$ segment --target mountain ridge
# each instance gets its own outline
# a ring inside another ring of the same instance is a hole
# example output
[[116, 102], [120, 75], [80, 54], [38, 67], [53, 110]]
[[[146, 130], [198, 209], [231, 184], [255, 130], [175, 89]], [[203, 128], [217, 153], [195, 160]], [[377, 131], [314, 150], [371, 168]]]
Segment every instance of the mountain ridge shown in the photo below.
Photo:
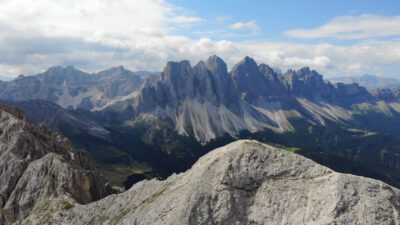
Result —
[[[13, 100], [43, 99], [56, 103], [64, 108], [89, 110], [94, 112], [103, 120], [124, 125], [129, 124], [144, 115], [150, 115], [172, 122], [179, 134], [195, 136], [197, 140], [204, 143], [227, 133], [233, 137], [243, 130], [257, 131], [267, 128], [280, 132], [294, 130], [289, 121], [293, 118], [301, 118], [312, 123], [324, 125], [329, 121], [345, 124], [355, 116], [363, 113], [366, 104], [382, 113], [389, 115], [388, 111], [399, 112], [400, 95], [398, 89], [369, 91], [365, 88], [356, 84], [331, 83], [323, 78], [317, 71], [304, 67], [296, 71], [289, 70], [281, 75], [265, 64], [258, 64], [251, 58], [247, 56], [233, 67], [230, 73], [222, 59], [215, 55], [210, 57], [205, 61], [201, 61], [192, 67], [187, 59], [180, 62], [168, 62], [160, 76], [149, 76], [143, 79], [121, 66], [90, 75], [71, 67], [53, 67], [43, 73], [33, 77], [23, 77], [13, 82], [0, 83], [0, 99]], [[379, 106], [381, 101], [385, 101], [387, 110]]]
[[[131, 87], [130, 82], [136, 82], [131, 73], [122, 67], [113, 68], [100, 75], [92, 77], [76, 75], [60, 80], [59, 77], [68, 77], [73, 68], [53, 68], [48, 80], [62, 85], [58, 86], [47, 85], [37, 78], [38, 82], [26, 82], [20, 87], [30, 90], [47, 90], [55, 88], [57, 96], [64, 96], [64, 108], [58, 107], [59, 98], [49, 104], [35, 100], [28, 100], [21, 102], [1, 100], [25, 109], [35, 123], [46, 123], [52, 130], [60, 131], [71, 139], [75, 146], [88, 150], [94, 157], [98, 166], [119, 184], [134, 171], [150, 170], [161, 177], [165, 177], [173, 172], [180, 172], [189, 167], [197, 159], [215, 147], [240, 138], [256, 137], [260, 141], [301, 148], [301, 153], [339, 170], [381, 179], [396, 186], [400, 183], [396, 165], [398, 164], [400, 113], [399, 89], [381, 89], [370, 91], [356, 84], [334, 84], [324, 80], [322, 75], [307, 67], [296, 70], [289, 70], [283, 74], [277, 73], [266, 64], [257, 64], [250, 56], [243, 59], [228, 72], [226, 64], [217, 56], [211, 56], [206, 61], [201, 61], [193, 66], [186, 60], [179, 62], [169, 62], [159, 76], [150, 76]], [[327, 158], [331, 154], [335, 156], [336, 161], [341, 159], [358, 164], [353, 169]], [[5, 89], [0, 89], [0, 100], [3, 93], [11, 93], [12, 86]], [[91, 101], [100, 93], [102, 97], [95, 101]], [[41, 113], [40, 109], [46, 112], [47, 108], [53, 113]], [[72, 110], [71, 102], [79, 108]], [[287, 137], [295, 141], [285, 140], [280, 137]], [[335, 149], [331, 146], [339, 146], [344, 149]], [[82, 95], [90, 96], [83, 101]], [[53, 71], [64, 71], [58, 75]], [[45, 119], [39, 114], [48, 115]], [[375, 140], [379, 145], [368, 141]], [[81, 80], [85, 85], [79, 86]], [[15, 83], [5, 83], [11, 86]], [[74, 100], [73, 96], [80, 96]]]
[[68, 196], [78, 202], [85, 204], [104, 197], [114, 192], [104, 179], [97, 172], [86, 151], [79, 150], [75, 150], [69, 141], [62, 135], [53, 133], [44, 126], [37, 127], [31, 124], [24, 112], [14, 107], [4, 105], [0, 103], [0, 138], [1, 142], [0, 149], [0, 224], [12, 224], [25, 218], [38, 203], [48, 198], [63, 195]]
[[[227, 73], [226, 65], [218, 56], [212, 56], [205, 62], [200, 62], [191, 68], [189, 61], [184, 61], [177, 63], [171, 62], [167, 64], [159, 80], [152, 84], [143, 88], [137, 96], [114, 104], [104, 109], [103, 111], [117, 112], [122, 115], [121, 123], [139, 118], [140, 114], [151, 114], [161, 118], [172, 120], [180, 134], [193, 135], [200, 141], [204, 142], [227, 133], [234, 137], [240, 130], [256, 131], [265, 128], [270, 128], [278, 132], [288, 131], [293, 129], [289, 121], [290, 118], [302, 118], [308, 121], [322, 125], [329, 121], [334, 121], [342, 123], [351, 119], [354, 113], [353, 105], [362, 104], [369, 104], [373, 105], [382, 100], [382, 96], [368, 92], [365, 88], [356, 84], [332, 84], [315, 71], [305, 67], [297, 71], [290, 70], [282, 75], [276, 73], [265, 64], [257, 65], [253, 59], [246, 57], [234, 67], [231, 72]], [[200, 120], [203, 121], [204, 126], [196, 127]], [[396, 104], [392, 109], [398, 111]], [[395, 94], [392, 101], [397, 101]], [[196, 108], [195, 113], [191, 110]]]
[[377, 89], [391, 88], [395, 88], [400, 87], [400, 81], [399, 79], [387, 77], [368, 74], [367, 74], [360, 76], [338, 77], [334, 77], [329, 79], [331, 81], [335, 83], [340, 82], [349, 84], [352, 83], [358, 83], [363, 86], [364, 86], [370, 90]]
[[34, 224], [46, 217], [45, 224], [187, 224], [293, 224], [398, 224], [400, 190], [375, 180], [346, 174], [337, 173], [301, 156], [250, 140], [240, 140], [215, 150], [202, 157], [186, 172], [172, 175], [165, 181], [152, 180], [139, 182], [124, 193], [110, 196], [102, 200], [85, 205], [73, 202], [70, 210], [61, 210], [58, 206], [62, 198], [49, 200], [47, 207], [30, 215], [24, 222]]

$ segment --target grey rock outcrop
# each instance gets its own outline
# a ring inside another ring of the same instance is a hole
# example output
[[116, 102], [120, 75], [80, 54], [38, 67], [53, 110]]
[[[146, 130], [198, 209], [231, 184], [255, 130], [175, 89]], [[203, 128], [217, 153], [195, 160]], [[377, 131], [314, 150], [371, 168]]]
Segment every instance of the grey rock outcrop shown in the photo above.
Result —
[[54, 103], [44, 100], [30, 100], [20, 101], [4, 100], [0, 100], [0, 103], [13, 106], [23, 110], [28, 117], [34, 124], [38, 125], [43, 124], [51, 130], [55, 132], [61, 133], [67, 129], [69, 135], [75, 134], [79, 134], [83, 132], [91, 135], [97, 137], [107, 140], [109, 139], [109, 131], [88, 116], [84, 116], [80, 113], [73, 110], [65, 109]]
[[[81, 205], [66, 197], [53, 198], [40, 205], [23, 223], [32, 224], [223, 224], [249, 224], [294, 225], [301, 224], [314, 225], [327, 224], [386, 225], [399, 223], [400, 199], [400, 191], [382, 182], [367, 178], [337, 173], [301, 156], [250, 140], [241, 140], [215, 150], [204, 156], [187, 172], [172, 176], [164, 181], [153, 180], [140, 182], [127, 191], [86, 205]], [[64, 202], [68, 202], [71, 206], [66, 208]]]
[[400, 99], [400, 88], [390, 89], [387, 88], [383, 89], [375, 89], [370, 91], [371, 94], [379, 100], [385, 101], [388, 102], [392, 102], [399, 101]]
[[328, 81], [325, 81], [322, 76], [314, 70], [312, 70], [308, 67], [304, 67], [297, 71], [290, 70], [283, 74], [284, 80], [291, 94], [298, 97], [305, 98], [312, 101], [324, 101], [333, 104], [343, 106], [347, 106], [358, 103], [363, 102], [370, 102], [374, 100], [373, 96], [367, 91], [367, 89], [354, 83], [350, 84], [346, 84], [340, 83], [332, 84]]
[[3, 82], [0, 86], [0, 99], [7, 100], [13, 100], [17, 101], [38, 99], [50, 101], [58, 104], [64, 108], [82, 108], [88, 110], [104, 107], [108, 103], [114, 99], [122, 98], [139, 89], [144, 82], [144, 79], [134, 73], [122, 67], [123, 66], [113, 68], [93, 74], [91, 74], [78, 70], [71, 66], [63, 67], [52, 67], [43, 73], [32, 76], [21, 76], [14, 80], [9, 82]]
[[231, 79], [227, 71], [227, 67], [223, 60], [216, 56], [212, 56], [205, 62], [201, 61], [192, 68], [189, 62], [185, 60], [180, 62], [169, 62], [161, 74], [160, 79], [142, 89], [134, 106], [137, 113], [146, 112], [161, 106], [161, 108], [170, 107], [177, 107], [183, 102], [188, 99], [196, 99], [209, 102], [213, 105], [217, 106], [221, 104], [235, 104], [238, 99], [236, 92]]
[[284, 97], [288, 94], [286, 88], [281, 81], [282, 77], [273, 71], [269, 66], [265, 64], [257, 65], [255, 61], [251, 58], [246, 56], [243, 60], [234, 66], [231, 72], [231, 75], [234, 82], [235, 86], [245, 100], [252, 103], [257, 100], [258, 97], [264, 97], [268, 99], [278, 99]]
[[23, 112], [16, 108], [0, 104], [0, 224], [11, 224], [26, 217], [38, 203], [48, 198], [60, 196], [68, 196], [81, 204], [88, 203], [103, 198], [112, 192], [111, 188], [107, 186], [103, 178], [97, 173], [86, 152], [74, 150], [67, 139], [61, 135], [52, 133], [44, 126], [37, 127], [31, 124]]
[[291, 70], [287, 71], [283, 76], [288, 87], [291, 93], [296, 96], [308, 98], [317, 98], [315, 97], [324, 98], [329, 98], [330, 93], [332, 92], [333, 86], [329, 83], [325, 83], [322, 76], [315, 71], [310, 69], [309, 67], [303, 67], [297, 71]]

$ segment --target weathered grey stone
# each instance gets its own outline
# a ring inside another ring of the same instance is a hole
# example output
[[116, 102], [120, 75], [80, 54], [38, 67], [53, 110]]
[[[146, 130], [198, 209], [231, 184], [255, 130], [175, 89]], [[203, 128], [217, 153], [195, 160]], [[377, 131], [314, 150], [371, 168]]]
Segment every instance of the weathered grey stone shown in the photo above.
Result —
[[23, 112], [16, 108], [4, 105], [0, 105], [0, 220], [0, 224], [11, 224], [26, 217], [36, 205], [38, 203], [50, 197], [67, 196], [82, 204], [97, 200], [106, 196], [112, 192], [102, 177], [96, 171], [94, 166], [89, 159], [88, 152], [74, 150], [66, 138], [58, 134], [54, 134], [48, 130], [45, 126], [36, 127], [29, 122]]
[[[82, 205], [66, 197], [48, 199], [29, 216], [23, 223], [30, 224], [172, 224], [277, 224], [308, 224], [312, 225], [329, 224], [353, 224], [386, 225], [399, 223], [400, 191], [382, 182], [371, 179], [350, 175], [337, 173], [301, 156], [250, 140], [241, 140], [213, 151], [203, 157], [187, 172], [172, 176], [164, 181], [153, 180], [140, 182], [124, 193], [109, 196], [101, 200], [86, 205]], [[70, 206], [64, 207], [66, 200]]]

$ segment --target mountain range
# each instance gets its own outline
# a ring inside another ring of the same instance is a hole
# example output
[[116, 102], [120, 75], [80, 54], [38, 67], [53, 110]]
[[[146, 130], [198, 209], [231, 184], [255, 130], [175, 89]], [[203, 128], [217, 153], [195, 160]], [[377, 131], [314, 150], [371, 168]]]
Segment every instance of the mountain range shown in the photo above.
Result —
[[365, 74], [366, 75], [358, 76], [336, 77], [328, 79], [332, 82], [336, 83], [340, 82], [348, 84], [355, 83], [357, 83], [365, 87], [370, 90], [376, 89], [379, 88], [396, 88], [400, 86], [400, 81], [399, 79], [380, 76], [375, 75]]
[[[34, 76], [21, 76], [12, 81], [0, 83], [0, 224], [233, 224], [399, 224], [400, 168], [400, 88], [370, 90], [358, 84], [330, 83], [319, 73], [306, 67], [281, 74], [265, 64], [257, 64], [251, 57], [246, 57], [228, 71], [225, 62], [215, 55], [193, 66], [187, 61], [169, 62], [161, 73], [134, 72], [118, 67], [92, 74], [77, 70], [73, 67], [52, 67], [45, 72]], [[127, 191], [121, 192], [111, 185], [124, 186]]]
[[177, 132], [182, 135], [191, 135], [201, 142], [207, 142], [226, 133], [234, 136], [242, 130], [256, 131], [267, 128], [280, 132], [294, 129], [289, 118], [301, 118], [313, 123], [324, 124], [328, 121], [345, 123], [359, 113], [357, 109], [367, 104], [369, 108], [375, 108], [384, 114], [398, 113], [400, 108], [396, 101], [400, 99], [399, 90], [382, 89], [370, 92], [357, 84], [331, 84], [315, 71], [306, 67], [296, 71], [290, 70], [282, 75], [278, 74], [266, 64], [257, 65], [253, 59], [246, 57], [231, 69], [233, 70], [228, 73], [226, 64], [218, 56], [213, 56], [204, 62], [202, 61], [192, 67], [188, 61], [176, 62], [169, 62], [161, 74], [150, 76], [144, 79], [132, 72], [121, 67], [114, 68], [94, 74], [88, 74], [71, 67], [54, 67], [41, 74], [35, 76], [21, 77], [13, 81], [0, 83], [0, 99], [18, 101], [36, 99], [46, 100], [57, 104], [66, 109], [82, 109], [94, 112], [103, 119], [111, 120], [109, 114], [119, 113], [112, 121], [125, 125], [131, 124], [140, 120], [151, 120], [155, 118], [171, 121]]
[[[251, 140], [241, 140], [217, 149], [202, 157], [186, 173], [174, 174], [163, 181], [154, 179], [137, 183], [126, 192], [114, 194], [92, 166], [87, 154], [74, 150], [65, 138], [51, 132], [43, 126], [37, 127], [29, 122], [24, 113], [15, 108], [0, 105], [0, 127], [8, 132], [2, 134], [2, 170], [2, 180], [6, 179], [7, 183], [1, 182], [1, 189], [11, 192], [1, 192], [0, 219], [1, 224], [142, 224], [384, 224], [398, 224], [400, 190], [377, 180], [345, 174], [338, 173], [296, 154]], [[3, 170], [10, 167], [19, 169]]]
[[185, 171], [200, 157], [215, 148], [241, 138], [251, 138], [292, 149], [301, 154], [338, 171], [376, 178], [394, 185], [400, 185], [400, 143], [399, 139], [400, 115], [400, 89], [380, 89], [370, 90], [357, 84], [331, 83], [315, 70], [305, 67], [296, 71], [290, 70], [282, 74], [265, 64], [257, 64], [251, 57], [245, 57], [228, 72], [226, 63], [216, 55], [193, 66], [187, 61], [169, 62], [161, 73], [143, 75], [118, 67], [92, 74], [80, 71], [71, 66], [65, 67], [52, 67], [43, 73], [33, 76], [22, 76], [10, 82], [0, 82], [0, 96], [1, 102], [22, 108], [35, 124], [45, 123], [52, 130], [67, 136], [75, 147], [85, 149], [91, 153], [101, 172], [120, 184], [130, 175], [139, 173], [149, 177], [166, 177], [171, 173]]
[[94, 167], [86, 151], [75, 150], [67, 139], [61, 135], [52, 132], [44, 125], [36, 126], [31, 123], [23, 111], [17, 108], [0, 104], [0, 127], [1, 131], [0, 162], [0, 224], [8, 225], [15, 224], [158, 224], [381, 224], [399, 224], [400, 190], [377, 180], [336, 172], [300, 155], [252, 140], [240, 140], [212, 151], [202, 157], [186, 172], [172, 175], [162, 181], [156, 179], [141, 181], [122, 193], [112, 189]]

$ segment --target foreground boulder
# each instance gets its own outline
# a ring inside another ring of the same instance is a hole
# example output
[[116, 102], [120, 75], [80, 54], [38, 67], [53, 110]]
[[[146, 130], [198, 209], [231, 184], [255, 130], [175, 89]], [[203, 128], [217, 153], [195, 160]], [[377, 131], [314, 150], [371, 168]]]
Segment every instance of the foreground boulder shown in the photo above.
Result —
[[93, 164], [90, 160], [88, 154], [84, 151], [78, 151], [72, 148], [68, 140], [64, 137], [51, 132], [44, 126], [38, 127], [31, 124], [22, 111], [16, 108], [0, 104], [0, 224], [13, 224], [23, 219], [30, 214], [33, 208], [47, 199], [51, 199], [61, 196], [67, 196], [77, 203], [84, 204], [100, 199], [112, 193], [112, 191], [101, 176], [97, 173]]
[[172, 176], [164, 181], [151, 180], [138, 183], [122, 194], [111, 195], [103, 199], [89, 204], [83, 205], [66, 196], [46, 200], [34, 209], [33, 213], [23, 222], [27, 224], [222, 224], [327, 224], [399, 224], [400, 191], [380, 181], [346, 174], [337, 173], [301, 156], [253, 141], [243, 140], [234, 142], [226, 146], [213, 151], [203, 157], [187, 172]]

